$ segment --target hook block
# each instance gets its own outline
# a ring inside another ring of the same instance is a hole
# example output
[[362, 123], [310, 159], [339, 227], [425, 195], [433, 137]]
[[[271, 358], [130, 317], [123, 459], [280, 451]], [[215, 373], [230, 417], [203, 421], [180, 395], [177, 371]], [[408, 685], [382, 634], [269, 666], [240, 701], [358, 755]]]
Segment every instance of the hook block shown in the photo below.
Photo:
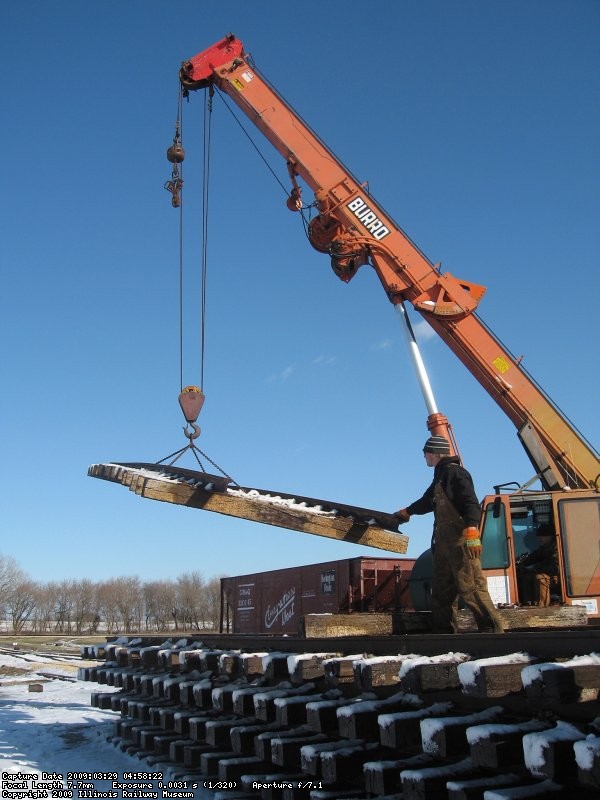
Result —
[[183, 389], [178, 398], [181, 409], [187, 422], [191, 424], [196, 421], [204, 402], [205, 396], [200, 388], [193, 386], [188, 386]]

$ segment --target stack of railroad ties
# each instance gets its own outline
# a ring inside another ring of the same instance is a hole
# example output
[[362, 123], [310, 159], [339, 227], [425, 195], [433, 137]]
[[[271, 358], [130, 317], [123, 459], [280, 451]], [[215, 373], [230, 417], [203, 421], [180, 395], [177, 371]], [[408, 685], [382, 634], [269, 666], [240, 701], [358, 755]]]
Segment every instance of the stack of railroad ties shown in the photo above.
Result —
[[248, 652], [224, 649], [197, 640], [121, 639], [82, 649], [83, 658], [96, 659], [96, 666], [80, 667], [79, 678], [108, 687], [92, 693], [92, 706], [115, 711], [113, 744], [146, 762], [150, 771], [181, 787], [204, 786], [216, 791], [221, 800], [259, 797], [265, 800], [360, 800], [364, 798], [407, 800], [538, 797], [597, 798], [600, 785], [600, 654], [582, 655], [558, 662], [542, 663], [523, 652], [492, 658], [473, 659], [467, 654], [374, 656], [290, 651]]

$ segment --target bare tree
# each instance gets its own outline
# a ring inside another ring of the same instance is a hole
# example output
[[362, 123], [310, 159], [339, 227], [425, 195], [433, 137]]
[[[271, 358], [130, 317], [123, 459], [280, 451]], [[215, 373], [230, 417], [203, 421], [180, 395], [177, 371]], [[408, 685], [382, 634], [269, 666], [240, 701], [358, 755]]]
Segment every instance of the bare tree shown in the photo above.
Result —
[[56, 605], [56, 597], [58, 590], [58, 584], [51, 583], [37, 585], [36, 590], [36, 602], [32, 617], [33, 627], [34, 631], [40, 633], [49, 633], [54, 620]]
[[97, 628], [100, 619], [97, 587], [90, 579], [84, 579], [77, 581], [73, 581], [71, 585], [72, 598], [73, 602], [73, 615], [76, 633], [80, 634], [85, 631], [92, 632]]
[[146, 629], [153, 628], [160, 631], [169, 630], [174, 619], [174, 610], [176, 602], [176, 585], [171, 581], [164, 581], [158, 580], [156, 581], [146, 582], [143, 586], [143, 592], [145, 608], [145, 625]]
[[14, 558], [0, 554], [0, 613], [4, 616], [7, 610], [6, 603], [17, 585], [28, 577], [18, 565]]
[[196, 571], [182, 575], [177, 578], [177, 604], [181, 620], [186, 628], [200, 630], [202, 626], [203, 618], [203, 611], [202, 607], [204, 602], [205, 584], [202, 575]]
[[16, 584], [12, 589], [6, 600], [6, 607], [11, 618], [12, 628], [14, 632], [21, 632], [32, 615], [36, 604], [36, 583], [26, 578]]
[[63, 633], [75, 633], [96, 632], [103, 620], [109, 633], [133, 633], [144, 629], [167, 630], [174, 626], [177, 631], [180, 624], [191, 630], [218, 629], [220, 613], [220, 578], [211, 578], [207, 582], [198, 570], [183, 574], [175, 580], [156, 580], [142, 583], [137, 576], [124, 576], [97, 583], [87, 578], [40, 584], [31, 580], [12, 557], [0, 555], [0, 617], [8, 619], [14, 631], [22, 631], [28, 624], [34, 632], [44, 633], [53, 630]]
[[143, 595], [140, 581], [137, 576], [125, 576], [114, 579], [111, 583], [114, 594], [114, 601], [118, 612], [120, 624], [120, 630], [126, 633], [138, 630], [141, 630], [143, 614]]
[[114, 580], [104, 581], [98, 585], [97, 590], [99, 612], [105, 623], [108, 633], [115, 633], [119, 631], [119, 623], [118, 621], [119, 613], [114, 592]]
[[221, 587], [221, 581], [220, 577], [213, 577], [205, 584], [205, 596], [204, 627], [213, 630], [218, 630], [220, 623]]
[[54, 611], [55, 625], [55, 631], [62, 633], [71, 633], [74, 619], [74, 610], [73, 581], [66, 579], [55, 585], [55, 607]]

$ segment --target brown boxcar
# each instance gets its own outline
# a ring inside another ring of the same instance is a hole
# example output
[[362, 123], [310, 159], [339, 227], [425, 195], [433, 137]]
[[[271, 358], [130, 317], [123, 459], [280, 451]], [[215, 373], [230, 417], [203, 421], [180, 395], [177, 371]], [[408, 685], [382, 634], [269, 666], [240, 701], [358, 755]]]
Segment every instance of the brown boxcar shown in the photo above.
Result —
[[412, 608], [408, 582], [416, 559], [355, 557], [350, 559], [300, 566], [221, 579], [221, 632], [244, 634], [297, 634], [302, 617], [307, 614], [377, 611], [389, 611]]

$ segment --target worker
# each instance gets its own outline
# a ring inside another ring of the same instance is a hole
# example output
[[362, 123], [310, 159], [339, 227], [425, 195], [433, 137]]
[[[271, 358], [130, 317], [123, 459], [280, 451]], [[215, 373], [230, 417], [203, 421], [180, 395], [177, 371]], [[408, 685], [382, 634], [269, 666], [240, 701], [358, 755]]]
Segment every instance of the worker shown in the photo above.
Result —
[[521, 605], [549, 606], [551, 602], [551, 587], [558, 585], [558, 553], [555, 533], [551, 525], [542, 522], [536, 530], [539, 545], [535, 550], [520, 557], [517, 563], [517, 573]]
[[481, 568], [481, 542], [478, 528], [481, 512], [471, 476], [461, 465], [459, 457], [450, 455], [450, 442], [442, 436], [431, 436], [425, 443], [423, 450], [427, 466], [434, 468], [433, 481], [421, 498], [394, 513], [400, 523], [409, 521], [411, 516], [434, 512], [434, 528], [432, 540], [433, 566], [432, 593], [432, 631], [436, 633], [457, 633], [456, 602], [458, 596], [472, 612], [479, 631], [500, 633], [504, 631], [501, 619], [490, 597]]

